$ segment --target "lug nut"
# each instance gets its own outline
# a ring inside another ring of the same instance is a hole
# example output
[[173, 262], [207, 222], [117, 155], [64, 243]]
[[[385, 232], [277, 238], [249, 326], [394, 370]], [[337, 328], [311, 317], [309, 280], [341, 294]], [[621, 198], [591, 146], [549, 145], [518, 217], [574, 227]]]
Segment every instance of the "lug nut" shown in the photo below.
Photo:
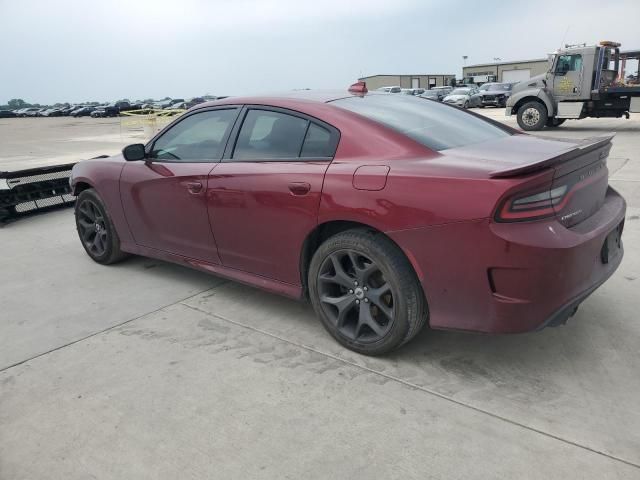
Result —
[[368, 287], [366, 286], [365, 285], [363, 289], [365, 290], [363, 291], [368, 291]]
[[364, 301], [366, 303], [370, 302], [369, 301], [368, 298], [365, 298]]
[[356, 281], [354, 282], [355, 286], [358, 286], [358, 281]]
[[356, 300], [355, 304], [356, 302], [356, 304], [360, 304], [360, 300]]
[[353, 294], [354, 292], [351, 288], [349, 291], [350, 294]]

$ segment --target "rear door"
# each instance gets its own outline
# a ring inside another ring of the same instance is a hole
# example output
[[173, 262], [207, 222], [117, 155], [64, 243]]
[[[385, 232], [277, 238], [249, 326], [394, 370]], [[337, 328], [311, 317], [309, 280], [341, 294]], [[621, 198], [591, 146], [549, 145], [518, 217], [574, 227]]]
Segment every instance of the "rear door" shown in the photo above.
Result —
[[190, 258], [219, 263], [219, 259], [207, 212], [206, 190], [208, 175], [221, 159], [228, 138], [240, 110], [235, 106], [200, 111], [187, 115], [160, 135], [148, 148], [148, 158], [144, 161], [127, 162], [123, 170], [120, 185], [122, 201], [127, 221], [136, 243], [142, 246]]
[[228, 144], [223, 160], [209, 176], [208, 189], [209, 214], [222, 263], [228, 267], [264, 276], [292, 284], [300, 284], [299, 267], [300, 252], [306, 235], [315, 227], [325, 172], [332, 159], [339, 140], [339, 134], [336, 129], [318, 120], [293, 111], [263, 106], [248, 106], [243, 112], [233, 135], [237, 140]]

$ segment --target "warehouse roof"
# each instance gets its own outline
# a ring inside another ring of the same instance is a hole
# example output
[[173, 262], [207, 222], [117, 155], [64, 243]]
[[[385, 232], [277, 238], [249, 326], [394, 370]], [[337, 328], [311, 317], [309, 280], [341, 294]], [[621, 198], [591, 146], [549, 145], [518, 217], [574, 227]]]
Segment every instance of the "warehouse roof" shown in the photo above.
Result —
[[508, 61], [490, 62], [482, 63], [470, 65], [465, 66], [464, 68], [470, 68], [484, 66], [494, 66], [507, 65], [519, 63], [528, 63], [543, 62], [547, 62], [547, 58], [537, 58], [539, 59], [519, 60]]

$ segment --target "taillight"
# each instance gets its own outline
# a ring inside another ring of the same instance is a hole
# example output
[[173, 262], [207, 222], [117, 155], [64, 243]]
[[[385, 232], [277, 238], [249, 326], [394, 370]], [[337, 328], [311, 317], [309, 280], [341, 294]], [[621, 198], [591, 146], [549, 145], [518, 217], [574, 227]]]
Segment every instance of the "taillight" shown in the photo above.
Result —
[[521, 192], [506, 199], [497, 213], [496, 220], [503, 222], [512, 222], [534, 220], [553, 216], [559, 204], [565, 200], [569, 189], [568, 184], [552, 188], [549, 185], [545, 190], [523, 193]]

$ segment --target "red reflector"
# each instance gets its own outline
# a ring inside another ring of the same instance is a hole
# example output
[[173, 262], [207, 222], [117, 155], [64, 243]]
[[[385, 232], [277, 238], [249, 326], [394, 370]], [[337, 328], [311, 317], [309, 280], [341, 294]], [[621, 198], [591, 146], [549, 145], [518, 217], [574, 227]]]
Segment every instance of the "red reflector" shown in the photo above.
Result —
[[362, 81], [360, 81], [351, 85], [348, 90], [351, 93], [359, 93], [364, 94], [368, 92], [368, 90], [366, 86], [366, 82]]

